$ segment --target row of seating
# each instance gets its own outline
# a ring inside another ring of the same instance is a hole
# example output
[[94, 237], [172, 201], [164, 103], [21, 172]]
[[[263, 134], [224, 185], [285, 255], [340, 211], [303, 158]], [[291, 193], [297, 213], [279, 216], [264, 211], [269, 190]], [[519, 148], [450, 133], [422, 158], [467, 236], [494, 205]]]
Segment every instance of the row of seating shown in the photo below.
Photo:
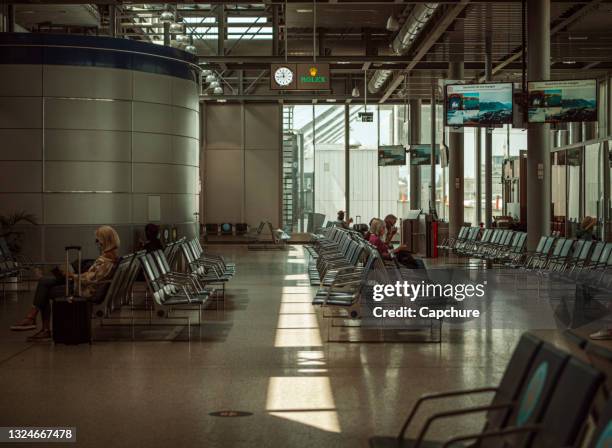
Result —
[[[577, 447], [600, 448], [612, 444], [612, 400], [610, 394], [612, 355], [609, 351], [603, 355], [600, 348], [593, 349], [594, 356], [606, 358], [603, 364], [608, 369], [603, 372], [590, 363], [559, 349], [531, 334], [524, 334], [517, 345], [500, 382], [497, 386], [430, 394], [422, 397], [415, 403], [397, 437], [374, 437], [369, 440], [371, 448], [427, 447], [474, 446], [482, 448], [497, 447], [517, 448], [522, 447], [544, 448]], [[434, 423], [443, 420], [448, 424], [452, 419], [485, 413], [485, 425], [479, 433], [459, 435], [445, 441], [430, 440], [429, 433]], [[429, 416], [421, 427], [416, 429], [416, 439], [405, 438], [408, 432], [414, 430], [417, 413], [422, 409], [424, 404], [437, 400], [476, 397], [485, 394], [492, 394], [490, 404], [479, 406], [458, 407]], [[591, 418], [595, 422], [594, 429], [589, 427]], [[590, 432], [590, 439], [584, 440]]]
[[[223, 300], [225, 293], [225, 283], [231, 279], [236, 271], [235, 264], [226, 262], [221, 256], [205, 253], [198, 239], [188, 240], [183, 238], [175, 242], [170, 243], [162, 250], [151, 252], [141, 251], [120, 257], [111, 278], [102, 285], [92, 299], [92, 317], [104, 320], [114, 318], [113, 314], [126, 305], [133, 305], [133, 287], [143, 272], [147, 291], [147, 297], [151, 298], [150, 309], [157, 318], [169, 318], [174, 310], [198, 310], [197, 321], [200, 325], [203, 308], [212, 300]], [[188, 316], [184, 316], [188, 325], [192, 324]], [[182, 270], [178, 268], [182, 265], [186, 267]], [[224, 294], [220, 294], [220, 285]]]
[[[332, 340], [331, 329], [346, 327], [357, 328], [354, 321], [346, 325], [334, 323], [334, 319], [349, 319], [354, 320], [369, 316], [368, 309], [373, 306], [369, 301], [372, 297], [371, 293], [374, 284], [393, 284], [398, 281], [416, 281], [427, 280], [427, 271], [423, 269], [400, 269], [400, 265], [393, 262], [385, 263], [377, 249], [364, 239], [360, 232], [333, 226], [320, 234], [313, 235], [312, 243], [304, 248], [310, 256], [309, 271], [312, 283], [319, 287], [311, 303], [323, 309], [322, 317], [329, 320], [327, 327], [328, 331], [328, 341]], [[417, 328], [433, 330], [438, 329], [436, 343], [441, 341], [442, 320], [423, 319], [419, 322], [414, 320], [404, 324]], [[445, 307], [449, 300], [445, 298], [441, 300], [428, 299], [428, 305], [433, 309]], [[372, 323], [380, 324], [382, 322], [365, 319]], [[393, 307], [399, 303], [388, 301]], [[338, 339], [334, 342], [346, 342]]]
[[527, 234], [523, 232], [515, 231], [508, 229], [485, 229], [483, 230], [478, 227], [462, 226], [456, 238], [449, 237], [441, 244], [437, 247], [446, 254], [453, 254], [470, 258], [479, 259], [491, 262], [504, 264], [511, 263], [515, 263], [523, 257], [525, 250]]

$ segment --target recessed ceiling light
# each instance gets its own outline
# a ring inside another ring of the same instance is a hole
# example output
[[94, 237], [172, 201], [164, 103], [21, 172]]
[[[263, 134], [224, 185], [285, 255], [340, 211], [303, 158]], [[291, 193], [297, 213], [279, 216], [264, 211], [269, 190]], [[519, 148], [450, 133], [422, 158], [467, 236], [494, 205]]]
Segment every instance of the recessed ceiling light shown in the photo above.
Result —
[[312, 13], [313, 10], [311, 9], [297, 9], [296, 12], [299, 13]]

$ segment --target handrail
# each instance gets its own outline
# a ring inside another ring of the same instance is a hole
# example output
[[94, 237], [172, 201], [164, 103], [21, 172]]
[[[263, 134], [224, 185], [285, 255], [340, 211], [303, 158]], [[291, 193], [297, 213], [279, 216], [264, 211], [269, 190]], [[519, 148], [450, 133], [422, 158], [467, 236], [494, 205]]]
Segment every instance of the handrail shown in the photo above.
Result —
[[570, 149], [574, 149], [600, 143], [603, 143], [607, 141], [612, 140], [612, 135], [589, 140], [558, 147], [551, 148], [551, 153], [562, 151]]

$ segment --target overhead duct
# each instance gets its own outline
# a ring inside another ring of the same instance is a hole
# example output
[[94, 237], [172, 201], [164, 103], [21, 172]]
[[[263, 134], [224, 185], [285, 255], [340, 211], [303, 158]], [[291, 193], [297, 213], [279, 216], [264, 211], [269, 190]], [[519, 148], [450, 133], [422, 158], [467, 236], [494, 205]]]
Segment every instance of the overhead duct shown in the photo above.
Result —
[[[438, 3], [423, 3], [415, 5], [401, 28], [394, 39], [391, 46], [393, 50], [397, 55], [401, 55], [407, 52], [422, 30], [436, 11], [439, 5]], [[375, 71], [367, 86], [370, 93], [377, 93], [387, 81], [394, 71], [383, 69]]]

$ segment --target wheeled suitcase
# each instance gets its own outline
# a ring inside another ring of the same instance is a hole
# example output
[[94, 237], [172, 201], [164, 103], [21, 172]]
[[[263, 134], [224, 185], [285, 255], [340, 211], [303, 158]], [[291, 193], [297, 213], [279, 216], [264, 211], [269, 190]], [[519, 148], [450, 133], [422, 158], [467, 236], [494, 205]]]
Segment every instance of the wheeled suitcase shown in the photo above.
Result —
[[361, 223], [361, 217], [362, 216], [358, 215], [356, 217], [356, 221], [353, 225], [353, 230], [357, 231], [363, 234], [365, 234], [369, 229], [368, 225], [366, 224]]
[[66, 252], [66, 272], [68, 272], [69, 258], [69, 253], [74, 250], [78, 252], [78, 278], [76, 287], [76, 291], [70, 292], [69, 278], [66, 275], [66, 293], [65, 297], [57, 298], [53, 300], [52, 317], [52, 329], [53, 339], [55, 343], [59, 343], [73, 345], [84, 343], [91, 343], [91, 323], [92, 303], [87, 299], [82, 297], [81, 284], [81, 246], [69, 246], [65, 248]]

